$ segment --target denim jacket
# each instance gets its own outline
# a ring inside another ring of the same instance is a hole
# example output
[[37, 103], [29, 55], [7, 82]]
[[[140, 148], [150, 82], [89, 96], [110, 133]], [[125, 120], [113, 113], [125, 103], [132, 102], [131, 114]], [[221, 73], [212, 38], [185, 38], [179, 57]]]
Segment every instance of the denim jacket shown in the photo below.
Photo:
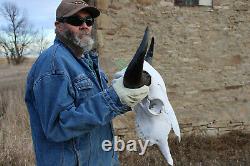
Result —
[[36, 156], [36, 164], [39, 166], [83, 166], [87, 165], [94, 166], [109, 166], [118, 164], [117, 154], [112, 150], [107, 152], [102, 149], [102, 144], [103, 140], [109, 140], [113, 142], [113, 132], [111, 120], [118, 115], [124, 113], [130, 109], [127, 106], [122, 104], [112, 86], [108, 87], [108, 80], [103, 71], [99, 69], [98, 60], [98, 56], [94, 53], [90, 52], [86, 53], [90, 56], [94, 64], [98, 66], [97, 73], [90, 69], [86, 58], [76, 58], [72, 53], [63, 43], [56, 39], [53, 45], [41, 54], [33, 65], [28, 75], [26, 89], [25, 101], [29, 112], [33, 143]]

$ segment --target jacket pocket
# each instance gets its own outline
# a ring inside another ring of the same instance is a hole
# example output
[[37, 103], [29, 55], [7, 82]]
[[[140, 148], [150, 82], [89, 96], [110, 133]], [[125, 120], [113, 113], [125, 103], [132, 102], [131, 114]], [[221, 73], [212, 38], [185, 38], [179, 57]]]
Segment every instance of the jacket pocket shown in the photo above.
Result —
[[73, 85], [75, 89], [76, 95], [77, 98], [80, 99], [84, 98], [91, 95], [91, 94], [93, 87], [93, 83], [86, 75], [82, 74], [78, 75], [73, 81]]

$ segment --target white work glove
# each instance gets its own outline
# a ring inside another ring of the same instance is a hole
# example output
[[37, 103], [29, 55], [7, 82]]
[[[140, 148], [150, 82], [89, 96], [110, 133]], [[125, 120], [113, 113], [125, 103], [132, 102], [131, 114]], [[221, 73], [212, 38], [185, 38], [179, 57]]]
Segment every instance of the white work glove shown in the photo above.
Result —
[[149, 87], [145, 85], [143, 87], [135, 89], [131, 89], [124, 87], [123, 81], [123, 77], [121, 77], [112, 81], [112, 85], [118, 96], [119, 96], [120, 100], [122, 103], [127, 105], [132, 108], [148, 95], [149, 91]]

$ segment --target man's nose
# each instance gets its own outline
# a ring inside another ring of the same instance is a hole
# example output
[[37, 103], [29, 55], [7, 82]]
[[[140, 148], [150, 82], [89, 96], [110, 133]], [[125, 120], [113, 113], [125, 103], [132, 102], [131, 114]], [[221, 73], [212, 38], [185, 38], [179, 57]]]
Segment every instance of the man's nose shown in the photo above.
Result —
[[78, 28], [81, 30], [85, 29], [89, 29], [89, 28], [85, 22]]

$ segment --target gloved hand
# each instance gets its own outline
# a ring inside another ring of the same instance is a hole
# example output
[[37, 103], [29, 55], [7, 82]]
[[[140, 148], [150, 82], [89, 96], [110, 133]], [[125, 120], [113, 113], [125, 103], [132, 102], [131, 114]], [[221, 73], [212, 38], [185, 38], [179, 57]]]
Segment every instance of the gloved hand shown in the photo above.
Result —
[[123, 77], [121, 77], [112, 81], [112, 85], [114, 89], [119, 97], [122, 103], [127, 105], [132, 108], [148, 95], [149, 91], [149, 87], [145, 85], [143, 87], [135, 89], [131, 89], [124, 87], [123, 82]]

